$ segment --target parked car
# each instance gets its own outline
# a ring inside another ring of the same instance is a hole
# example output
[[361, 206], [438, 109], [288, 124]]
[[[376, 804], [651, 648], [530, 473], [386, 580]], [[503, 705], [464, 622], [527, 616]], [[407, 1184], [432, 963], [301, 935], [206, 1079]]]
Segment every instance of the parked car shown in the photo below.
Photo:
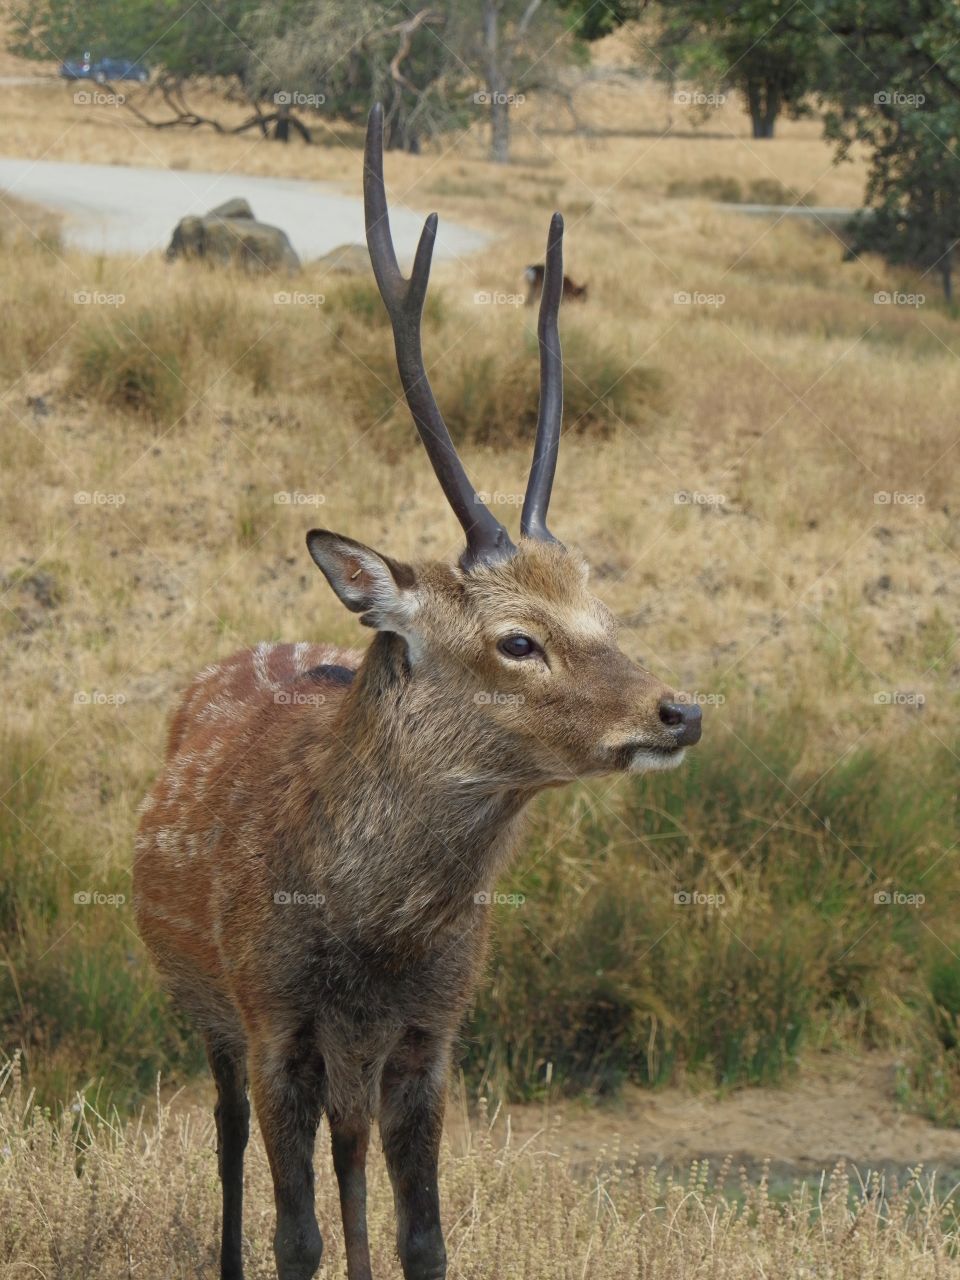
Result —
[[61, 77], [70, 80], [90, 79], [100, 84], [117, 81], [134, 81], [145, 83], [149, 77], [149, 70], [141, 63], [133, 60], [120, 58], [108, 58], [92, 59], [90, 52], [85, 52], [81, 59], [62, 62], [58, 71]]

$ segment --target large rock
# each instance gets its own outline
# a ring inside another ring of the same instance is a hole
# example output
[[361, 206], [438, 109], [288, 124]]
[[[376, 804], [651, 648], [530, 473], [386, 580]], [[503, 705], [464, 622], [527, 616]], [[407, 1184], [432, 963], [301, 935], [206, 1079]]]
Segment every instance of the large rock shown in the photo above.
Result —
[[362, 275], [373, 275], [367, 246], [354, 243], [341, 245], [319, 258], [316, 265], [322, 270], [331, 274]]
[[241, 198], [235, 198], [220, 205], [202, 217], [190, 216], [181, 219], [174, 231], [167, 253], [168, 259], [202, 259], [218, 265], [239, 265], [252, 272], [298, 271], [301, 262], [282, 229], [256, 221], [249, 203]]

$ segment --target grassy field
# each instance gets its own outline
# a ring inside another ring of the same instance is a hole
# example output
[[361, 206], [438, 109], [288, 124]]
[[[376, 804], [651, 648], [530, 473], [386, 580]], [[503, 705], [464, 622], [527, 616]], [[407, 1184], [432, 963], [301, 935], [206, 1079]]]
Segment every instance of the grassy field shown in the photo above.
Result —
[[[572, 788], [537, 803], [523, 857], [502, 888], [524, 902], [499, 908], [490, 978], [465, 1033], [462, 1060], [473, 1088], [531, 1097], [559, 1090], [609, 1094], [623, 1080], [727, 1085], [779, 1079], [805, 1047], [895, 1046], [903, 1050], [902, 1100], [945, 1122], [960, 1115], [957, 728], [960, 610], [957, 509], [957, 322], [926, 282], [868, 260], [842, 264], [840, 244], [820, 223], [744, 218], [687, 193], [772, 181], [821, 206], [858, 203], [863, 169], [833, 167], [814, 121], [786, 125], [776, 143], [754, 143], [732, 105], [700, 128], [650, 88], [594, 87], [592, 137], [537, 131], [549, 107], [516, 113], [516, 163], [506, 170], [485, 163], [479, 129], [421, 157], [387, 156], [387, 179], [398, 200], [489, 230], [495, 238], [486, 254], [438, 267], [424, 335], [432, 382], [477, 485], [508, 515], [522, 491], [536, 410], [536, 343], [530, 308], [476, 301], [521, 292], [523, 265], [540, 258], [550, 210], [566, 211], [568, 272], [591, 286], [589, 303], [563, 311], [568, 414], [553, 507], [557, 532], [590, 559], [597, 591], [621, 617], [626, 650], [705, 702], [705, 739], [682, 774]], [[131, 923], [129, 877], [135, 806], [160, 765], [166, 715], [178, 691], [200, 665], [262, 639], [362, 640], [305, 557], [304, 530], [320, 522], [404, 558], [450, 555], [458, 540], [398, 396], [388, 328], [371, 281], [305, 270], [294, 286], [310, 303], [276, 302], [277, 283], [142, 258], [87, 258], [64, 248], [32, 211], [7, 201], [0, 254], [2, 380], [0, 586], [5, 716], [0, 815], [0, 1023], [5, 1047], [22, 1046], [28, 1078], [50, 1102], [101, 1078], [116, 1099], [142, 1098], [158, 1072], [182, 1081], [200, 1064], [196, 1043], [165, 1007]], [[318, 147], [142, 129], [113, 108], [76, 107], [65, 85], [0, 88], [8, 154], [325, 178], [359, 190], [358, 135], [322, 128]], [[916, 306], [874, 301], [894, 290], [927, 296]]]
[[[835, 1280], [938, 1280], [956, 1273], [957, 1221], [933, 1180], [918, 1171], [899, 1186], [885, 1185], [878, 1177], [861, 1184], [840, 1164], [814, 1190], [804, 1184], [782, 1199], [772, 1195], [765, 1178], [752, 1185], [729, 1162], [716, 1170], [696, 1165], [682, 1181], [659, 1180], [614, 1142], [585, 1167], [572, 1166], [560, 1126], [520, 1145], [495, 1143], [482, 1115], [464, 1142], [443, 1152], [441, 1186], [451, 1272], [464, 1279], [554, 1276], [566, 1280], [597, 1274], [609, 1280], [648, 1275], [670, 1280], [732, 1280], [754, 1275], [800, 1280], [819, 1274]], [[58, 1122], [29, 1105], [13, 1079], [0, 1080], [0, 1277], [53, 1274], [66, 1280], [124, 1280], [132, 1274], [185, 1278], [213, 1274], [219, 1201], [210, 1122], [191, 1113], [174, 1114], [159, 1105], [136, 1124], [105, 1118], [90, 1103], [79, 1103]], [[271, 1243], [273, 1208], [269, 1169], [256, 1132], [247, 1153], [244, 1262], [249, 1280], [274, 1277]], [[392, 1194], [380, 1159], [371, 1160], [369, 1212], [371, 1254], [375, 1275], [395, 1274]], [[325, 1240], [324, 1275], [343, 1276], [344, 1258], [332, 1164], [322, 1142], [318, 1153], [317, 1212]]]

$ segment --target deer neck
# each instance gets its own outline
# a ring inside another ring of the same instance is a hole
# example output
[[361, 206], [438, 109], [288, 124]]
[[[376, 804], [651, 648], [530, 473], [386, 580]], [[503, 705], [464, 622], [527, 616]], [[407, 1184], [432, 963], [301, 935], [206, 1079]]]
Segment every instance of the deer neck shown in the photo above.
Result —
[[477, 910], [477, 897], [490, 892], [517, 839], [522, 811], [537, 788], [529, 781], [518, 782], [509, 744], [484, 736], [482, 720], [442, 704], [414, 684], [402, 638], [386, 633], [378, 633], [344, 702], [321, 760], [317, 758], [313, 790], [319, 826], [326, 833], [319, 868], [333, 895], [349, 905], [343, 916], [364, 920], [385, 934], [410, 930], [427, 936], [444, 930]]

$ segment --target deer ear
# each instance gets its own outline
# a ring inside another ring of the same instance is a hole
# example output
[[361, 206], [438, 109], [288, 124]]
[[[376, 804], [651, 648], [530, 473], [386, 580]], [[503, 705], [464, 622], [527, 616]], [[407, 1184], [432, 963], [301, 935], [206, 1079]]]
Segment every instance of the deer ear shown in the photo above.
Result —
[[361, 614], [361, 622], [365, 625], [406, 635], [417, 608], [415, 574], [410, 566], [393, 560], [352, 539], [324, 530], [310, 530], [306, 540], [310, 554], [343, 604], [353, 612]]

